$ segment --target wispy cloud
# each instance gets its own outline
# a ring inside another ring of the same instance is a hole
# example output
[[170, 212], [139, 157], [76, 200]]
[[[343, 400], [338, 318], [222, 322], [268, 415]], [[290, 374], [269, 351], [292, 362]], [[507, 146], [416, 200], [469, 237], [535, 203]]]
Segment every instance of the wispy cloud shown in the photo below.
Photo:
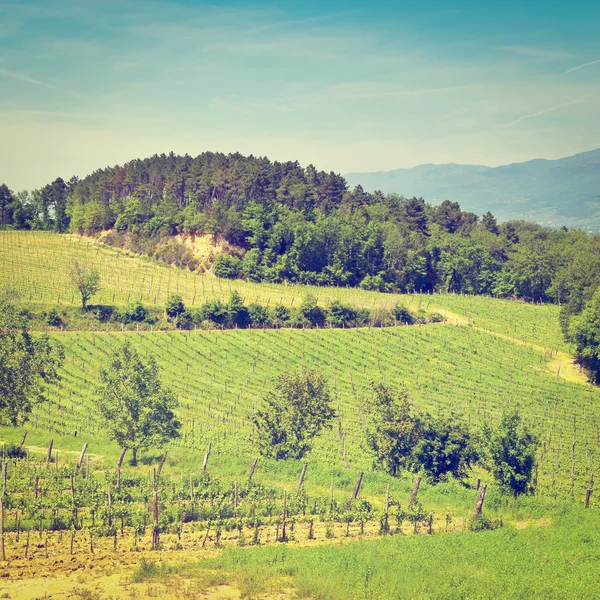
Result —
[[575, 55], [569, 52], [562, 51], [546, 48], [521, 45], [503, 45], [494, 47], [494, 49], [513, 53], [525, 56], [548, 59], [558, 59], [573, 58]]
[[10, 71], [5, 69], [0, 69], [0, 76], [2, 76], [26, 82], [31, 84], [45, 87], [51, 89], [56, 89], [55, 85], [45, 82], [39, 80], [28, 76], [22, 73]]
[[600, 63], [600, 59], [598, 59], [593, 61], [582, 64], [574, 67], [566, 71], [565, 70], [565, 74], [569, 73]]
[[565, 103], [563, 103], [522, 116], [509, 123], [502, 125], [502, 127], [509, 127], [526, 120], [535, 118], [546, 115], [577, 104], [585, 103], [598, 95], [598, 93], [592, 93]]

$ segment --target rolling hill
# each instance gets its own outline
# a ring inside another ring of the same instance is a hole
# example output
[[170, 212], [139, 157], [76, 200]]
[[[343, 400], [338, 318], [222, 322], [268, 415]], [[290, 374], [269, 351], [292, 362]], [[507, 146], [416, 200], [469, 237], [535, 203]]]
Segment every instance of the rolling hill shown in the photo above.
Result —
[[387, 193], [396, 192], [407, 197], [418, 196], [434, 203], [445, 200], [458, 201], [463, 209], [482, 214], [489, 210], [501, 220], [525, 219], [553, 226], [565, 226], [597, 231], [600, 227], [600, 149], [557, 160], [547, 160], [539, 159], [496, 167], [477, 165], [446, 164], [442, 165], [426, 164], [411, 168], [380, 172], [350, 173], [345, 176], [351, 186], [361, 184], [366, 191], [379, 189]]

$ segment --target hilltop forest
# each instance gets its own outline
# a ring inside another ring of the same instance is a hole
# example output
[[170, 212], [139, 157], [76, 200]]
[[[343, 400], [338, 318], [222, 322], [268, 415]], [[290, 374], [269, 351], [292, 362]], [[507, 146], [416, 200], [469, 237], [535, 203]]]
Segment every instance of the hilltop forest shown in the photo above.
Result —
[[300, 166], [298, 162], [272, 162], [266, 158], [206, 152], [196, 157], [169, 154], [133, 160], [123, 165], [100, 169], [85, 178], [57, 179], [38, 191], [13, 193], [5, 184], [0, 186], [0, 225], [5, 228], [50, 230], [93, 235], [110, 230], [102, 241], [193, 270], [202, 268], [189, 249], [173, 236], [211, 234], [226, 241], [229, 252], [218, 256], [212, 266], [216, 276], [273, 282], [296, 282], [317, 285], [354, 286], [377, 291], [420, 292], [438, 291], [520, 298], [531, 301], [563, 304], [561, 324], [568, 340], [576, 342], [579, 353], [591, 368], [596, 370], [599, 333], [589, 329], [600, 300], [591, 301], [600, 283], [600, 237], [577, 230], [555, 229], [524, 221], [498, 222], [490, 212], [480, 216], [462, 210], [457, 202], [445, 201], [435, 207], [420, 198], [364, 191], [360, 184], [351, 190], [341, 175]]

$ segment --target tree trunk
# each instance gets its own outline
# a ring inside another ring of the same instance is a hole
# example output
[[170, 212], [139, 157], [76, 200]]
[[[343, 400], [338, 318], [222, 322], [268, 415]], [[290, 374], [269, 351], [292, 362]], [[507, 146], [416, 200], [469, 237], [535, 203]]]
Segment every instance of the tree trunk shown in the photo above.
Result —
[[138, 448], [134, 447], [132, 449], [132, 456], [131, 465], [133, 466], [137, 466], [137, 449]]

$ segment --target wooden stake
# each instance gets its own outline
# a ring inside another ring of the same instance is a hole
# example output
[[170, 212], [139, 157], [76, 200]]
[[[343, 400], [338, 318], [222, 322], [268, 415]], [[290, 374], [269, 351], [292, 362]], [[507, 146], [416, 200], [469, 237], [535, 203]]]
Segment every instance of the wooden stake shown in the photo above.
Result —
[[586, 492], [585, 502], [585, 506], [586, 510], [588, 507], [589, 509], [590, 497], [592, 493], [592, 489], [587, 489]]
[[78, 471], [81, 469], [83, 462], [84, 458], [88, 445], [87, 443], [84, 443], [78, 462], [76, 467]]
[[237, 479], [234, 483], [234, 515], [233, 513], [234, 518], [237, 518], [238, 497], [238, 484]]
[[167, 457], [168, 451], [165, 451], [159, 463], [157, 472], [157, 476], [159, 476], [161, 472]]
[[472, 525], [475, 525], [480, 515], [483, 505], [486, 492], [487, 485], [485, 483], [481, 489], [476, 506], [475, 511], [472, 522]]
[[287, 507], [287, 493], [284, 489], [283, 501], [282, 520], [282, 534], [280, 540], [282, 542], [287, 542], [286, 529]]
[[27, 436], [28, 431], [25, 431], [23, 435], [21, 440], [20, 447], [23, 447], [24, 444]]
[[299, 480], [297, 486], [296, 493], [297, 495], [300, 491], [302, 487], [306, 473], [307, 469], [307, 465], [306, 462], [303, 466]]
[[47, 467], [49, 463], [51, 458], [53, 443], [53, 439], [51, 439], [47, 450], [46, 461], [46, 465]]
[[248, 476], [248, 480], [251, 480], [254, 474], [258, 459], [254, 459], [251, 466]]
[[421, 477], [417, 476], [415, 480], [414, 486], [409, 500], [408, 507], [409, 509], [413, 505], [416, 499], [419, 489], [421, 481]]
[[2, 496], [0, 496], [0, 549], [1, 555], [0, 557], [2, 561], [6, 561], [5, 546], [4, 518], [4, 501]]
[[359, 472], [358, 478], [353, 491], [352, 496], [352, 500], [354, 500], [358, 498], [359, 493], [364, 473], [362, 472], [363, 471]]
[[211, 442], [209, 442], [207, 450], [204, 456], [201, 472], [205, 472], [206, 471], [209, 458], [211, 451]]

